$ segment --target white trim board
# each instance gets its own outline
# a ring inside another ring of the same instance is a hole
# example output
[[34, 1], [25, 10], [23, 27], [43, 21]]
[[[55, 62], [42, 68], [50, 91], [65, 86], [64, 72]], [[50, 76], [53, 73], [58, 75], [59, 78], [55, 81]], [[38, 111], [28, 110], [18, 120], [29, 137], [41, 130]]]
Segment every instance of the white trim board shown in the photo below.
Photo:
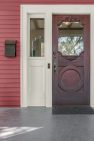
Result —
[[[46, 103], [45, 106], [48, 107], [52, 107], [52, 67], [49, 70], [47, 67], [47, 63], [50, 63], [51, 65], [52, 66], [52, 15], [55, 14], [68, 14], [72, 15], [79, 14], [83, 15], [88, 14], [90, 15], [90, 36], [90, 106], [93, 107], [94, 107], [94, 85], [93, 87], [94, 81], [94, 45], [93, 41], [94, 35], [94, 5], [21, 5], [21, 16], [20, 14], [21, 20], [21, 69], [20, 67], [21, 73], [21, 107], [27, 107], [28, 105], [28, 101], [27, 97], [28, 91], [28, 70], [28, 52], [26, 47], [28, 44], [28, 34], [27, 30], [28, 20], [28, 15], [31, 14], [45, 14], [45, 50], [45, 64], [46, 70], [45, 89], [45, 99]], [[24, 40], [25, 39], [27, 40]]]

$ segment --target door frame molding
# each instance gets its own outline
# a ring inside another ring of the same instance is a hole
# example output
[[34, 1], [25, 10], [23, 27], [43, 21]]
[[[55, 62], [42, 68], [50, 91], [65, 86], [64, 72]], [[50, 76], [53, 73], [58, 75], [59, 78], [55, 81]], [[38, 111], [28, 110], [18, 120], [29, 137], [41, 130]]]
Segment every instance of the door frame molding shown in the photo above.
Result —
[[[75, 15], [79, 14], [83, 15], [88, 14], [90, 15], [90, 106], [93, 107], [94, 107], [94, 85], [93, 87], [94, 79], [94, 57], [94, 50], [93, 46], [94, 46], [93, 40], [94, 34], [94, 5], [21, 5], [21, 10], [20, 17], [21, 19], [20, 30], [21, 36], [20, 34], [21, 39], [20, 64], [20, 80], [21, 102], [21, 107], [27, 107], [28, 105], [28, 97], [27, 99], [28, 93], [28, 54], [28, 49], [26, 48], [28, 45], [28, 15], [31, 14], [45, 14], [45, 63], [46, 69], [45, 90], [46, 93], [45, 94], [46, 107], [52, 107], [52, 15], [57, 14], [71, 14]], [[51, 64], [51, 68], [49, 69], [47, 68], [47, 64], [49, 63]]]

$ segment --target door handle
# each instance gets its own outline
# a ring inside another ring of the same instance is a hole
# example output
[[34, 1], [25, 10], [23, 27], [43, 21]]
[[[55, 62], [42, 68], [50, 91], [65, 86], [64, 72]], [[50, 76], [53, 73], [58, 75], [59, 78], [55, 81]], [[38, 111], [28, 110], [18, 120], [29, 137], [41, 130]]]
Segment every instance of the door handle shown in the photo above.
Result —
[[50, 63], [48, 63], [48, 69], [50, 69]]
[[56, 72], [57, 66], [55, 62], [54, 63], [54, 72]]

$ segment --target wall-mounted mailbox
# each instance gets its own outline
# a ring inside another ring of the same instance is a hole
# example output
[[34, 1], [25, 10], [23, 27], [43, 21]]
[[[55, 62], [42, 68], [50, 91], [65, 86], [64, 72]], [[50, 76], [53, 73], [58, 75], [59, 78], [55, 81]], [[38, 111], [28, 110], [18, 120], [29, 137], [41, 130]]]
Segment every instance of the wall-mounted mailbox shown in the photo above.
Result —
[[6, 40], [5, 43], [5, 56], [8, 57], [15, 57], [16, 55], [16, 41], [14, 40]]

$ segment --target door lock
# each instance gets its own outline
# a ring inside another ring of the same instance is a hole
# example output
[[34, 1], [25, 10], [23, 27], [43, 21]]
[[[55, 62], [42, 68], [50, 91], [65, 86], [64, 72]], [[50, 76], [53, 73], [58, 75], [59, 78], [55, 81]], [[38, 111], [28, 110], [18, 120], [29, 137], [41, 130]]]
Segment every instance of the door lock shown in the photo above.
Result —
[[48, 63], [48, 69], [50, 69], [50, 63]]
[[55, 62], [54, 63], [54, 72], [56, 72], [57, 66]]

